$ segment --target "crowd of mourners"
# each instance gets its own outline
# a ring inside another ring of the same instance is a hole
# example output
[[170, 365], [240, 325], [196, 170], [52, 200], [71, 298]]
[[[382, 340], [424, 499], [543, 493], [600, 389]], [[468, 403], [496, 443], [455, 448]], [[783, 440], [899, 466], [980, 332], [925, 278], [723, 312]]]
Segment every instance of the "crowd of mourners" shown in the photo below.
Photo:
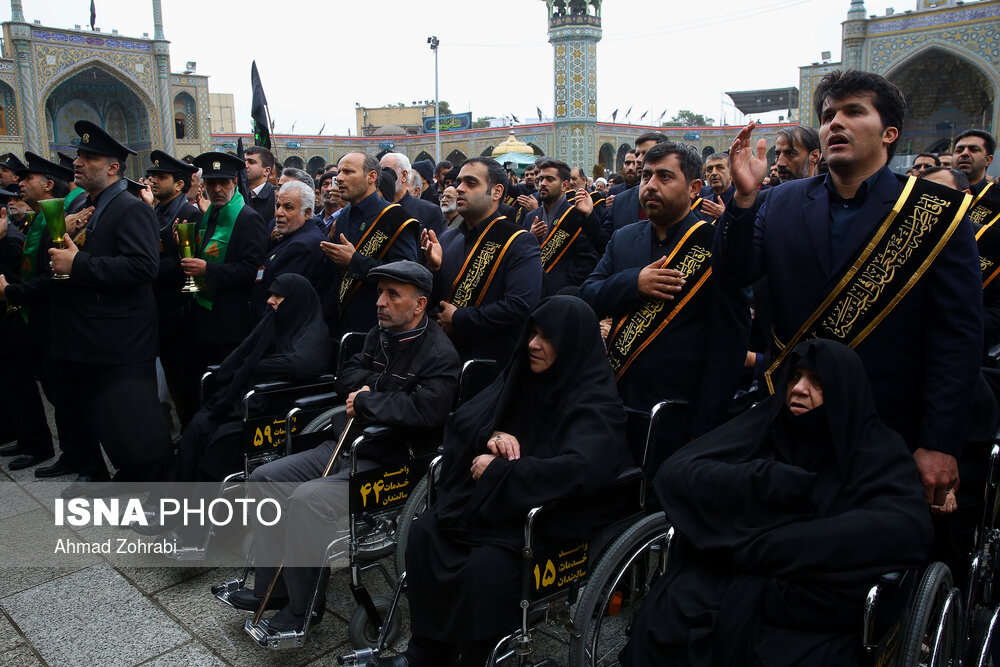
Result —
[[[4, 368], [0, 422], [8, 469], [73, 480], [62, 495], [74, 498], [100, 482], [216, 482], [242, 468], [241, 399], [257, 382], [301, 383], [331, 373], [348, 417], [365, 424], [444, 429], [440, 476], [433, 502], [412, 526], [406, 554], [411, 636], [405, 655], [377, 658], [384, 665], [482, 665], [498, 639], [518, 625], [524, 515], [530, 508], [550, 501], [594, 497], [638, 461], [627, 435], [626, 412], [646, 413], [661, 400], [677, 404], [660, 426], [645, 466], [659, 507], [678, 533], [669, 569], [647, 596], [620, 659], [624, 665], [852, 665], [865, 592], [881, 574], [943, 560], [962, 584], [982, 508], [988, 447], [1000, 419], [987, 365], [1000, 334], [1000, 185], [988, 176], [996, 139], [981, 128], [962, 131], [947, 154], [919, 153], [905, 176], [889, 169], [902, 134], [906, 103], [899, 89], [879, 74], [852, 70], [829, 73], [815, 89], [816, 129], [803, 125], [781, 129], [772, 147], [748, 123], [726, 152], [707, 156], [654, 130], [638, 137], [618, 176], [592, 178], [583, 167], [544, 157], [520, 170], [481, 156], [456, 165], [353, 150], [315, 174], [279, 165], [270, 149], [253, 145], [242, 156], [210, 151], [188, 162], [154, 150], [140, 182], [124, 178], [133, 150], [89, 120], [77, 121], [78, 155], [5, 155], [0, 165], [0, 352]], [[330, 443], [256, 467], [250, 481], [299, 485], [280, 499], [291, 518], [281, 530], [254, 529], [259, 552], [305, 555], [280, 571], [260, 566], [255, 584], [231, 595], [233, 607], [277, 611], [261, 623], [268, 632], [294, 631], [323, 617], [323, 600], [310, 609], [330, 531], [347, 512], [348, 465]], [[458, 405], [459, 371], [469, 359], [494, 359], [499, 374], [490, 386]], [[581, 514], [563, 528], [584, 540], [602, 526], [599, 512]], [[337, 364], [339, 340], [348, 332], [366, 333], [363, 349]], [[372, 470], [394, 453], [375, 450], [357, 468]], [[177, 539], [193, 539], [175, 526], [152, 527]], [[49, 430], [42, 394], [54, 408], [56, 434]], [[213, 391], [200, 395], [201, 377], [211, 366]], [[62, 211], [65, 234], [52, 231]]]

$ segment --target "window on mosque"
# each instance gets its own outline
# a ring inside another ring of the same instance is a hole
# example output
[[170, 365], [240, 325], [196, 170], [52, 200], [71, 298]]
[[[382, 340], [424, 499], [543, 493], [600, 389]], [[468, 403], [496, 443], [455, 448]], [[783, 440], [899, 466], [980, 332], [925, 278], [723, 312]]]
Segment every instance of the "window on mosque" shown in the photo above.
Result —
[[186, 135], [186, 122], [185, 118], [183, 114], [175, 114], [175, 137], [178, 139], [184, 139]]
[[0, 105], [0, 135], [8, 135], [8, 133], [6, 107]]

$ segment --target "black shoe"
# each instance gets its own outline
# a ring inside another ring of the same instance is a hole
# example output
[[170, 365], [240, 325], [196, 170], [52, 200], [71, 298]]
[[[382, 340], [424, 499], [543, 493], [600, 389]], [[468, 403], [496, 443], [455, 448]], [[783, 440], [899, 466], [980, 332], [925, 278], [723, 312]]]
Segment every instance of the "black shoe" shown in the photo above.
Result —
[[37, 468], [34, 473], [36, 478], [49, 478], [72, 474], [73, 470], [68, 463], [65, 456], [60, 456], [54, 464]]
[[21, 455], [29, 452], [22, 448], [19, 442], [13, 442], [0, 447], [0, 456], [4, 456], [4, 457]]
[[408, 667], [409, 663], [407, 657], [403, 654], [397, 654], [399, 655], [387, 656], [381, 656], [374, 658], [370, 664], [374, 667]]
[[[260, 621], [259, 627], [269, 634], [276, 634], [284, 632], [302, 632], [305, 622], [305, 615], [298, 615], [291, 612], [287, 605], [271, 618]], [[325, 601], [320, 600], [313, 611], [310, 626], [315, 626], [321, 622], [325, 612]]]
[[[235, 608], [245, 611], [254, 612], [258, 610], [263, 598], [255, 595], [252, 589], [243, 587], [230, 594], [228, 598], [228, 603]], [[279, 596], [272, 594], [267, 603], [265, 610], [283, 609], [288, 603], [288, 596]]]
[[52, 457], [54, 454], [51, 453], [45, 456], [38, 456], [31, 454], [23, 454], [12, 459], [8, 465], [8, 470], [13, 471], [20, 470], [34, 466]]
[[110, 477], [106, 472], [103, 474], [82, 474], [78, 476], [76, 480], [63, 490], [60, 494], [61, 498], [86, 497], [94, 497], [101, 496], [105, 489], [106, 484], [110, 482]]

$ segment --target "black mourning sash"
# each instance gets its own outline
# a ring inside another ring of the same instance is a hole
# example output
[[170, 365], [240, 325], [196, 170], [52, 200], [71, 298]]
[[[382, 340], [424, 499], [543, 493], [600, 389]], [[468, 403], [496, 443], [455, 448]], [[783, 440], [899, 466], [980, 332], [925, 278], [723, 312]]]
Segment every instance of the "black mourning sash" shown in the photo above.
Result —
[[1000, 188], [993, 183], [988, 183], [972, 203], [969, 210], [969, 216], [971, 221], [975, 224], [989, 226], [1000, 220]]
[[971, 200], [967, 194], [926, 181], [910, 177], [897, 201], [852, 263], [848, 265], [832, 291], [787, 344], [774, 343], [781, 352], [764, 375], [770, 392], [774, 393], [772, 375], [780, 366], [787, 355], [800, 341], [813, 338], [832, 339], [854, 348], [874, 330], [921, 277], [948, 241], [964, 216]]
[[[356, 247], [356, 251], [367, 257], [382, 259], [388, 250], [405, 228], [412, 224], [418, 224], [416, 220], [408, 215], [402, 207], [397, 204], [391, 204], [382, 210], [365, 232]], [[345, 269], [338, 292], [339, 306], [339, 313], [343, 313], [344, 308], [360, 287], [363, 281], [357, 276], [351, 274]]]
[[554, 225], [541, 245], [540, 251], [543, 270], [548, 274], [563, 257], [580, 234], [581, 230], [581, 214], [577, 213], [571, 216], [571, 212], [576, 211], [575, 206], [570, 206]]
[[711, 250], [715, 229], [709, 222], [700, 221], [689, 229], [659, 267], [679, 270], [686, 283], [670, 302], [656, 298], [647, 298], [638, 310], [620, 318], [614, 323], [607, 343], [609, 360], [618, 380], [641, 353], [666, 327], [700, 289], [711, 275]]
[[980, 260], [984, 290], [1000, 273], [1000, 226], [982, 226], [976, 233], [976, 238]]
[[518, 235], [526, 232], [506, 222], [505, 216], [499, 216], [490, 221], [479, 237], [454, 281], [447, 300], [458, 308], [480, 305], [510, 245]]

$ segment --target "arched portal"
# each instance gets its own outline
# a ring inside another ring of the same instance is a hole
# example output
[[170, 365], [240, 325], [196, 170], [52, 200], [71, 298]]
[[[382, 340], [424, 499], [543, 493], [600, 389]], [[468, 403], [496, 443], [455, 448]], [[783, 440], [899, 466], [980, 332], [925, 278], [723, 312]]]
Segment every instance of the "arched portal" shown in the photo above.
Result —
[[481, 152], [480, 156], [483, 157], [492, 157], [493, 153], [494, 146], [488, 146], [486, 149]]
[[293, 155], [285, 159], [283, 163], [283, 167], [289, 167], [299, 169], [304, 169], [305, 164], [302, 158], [298, 156]]
[[126, 175], [136, 179], [143, 174], [151, 146], [149, 107], [132, 89], [103, 67], [91, 66], [84, 68], [61, 82], [49, 93], [44, 102], [49, 148], [52, 154], [58, 151], [74, 154], [77, 148], [78, 138], [73, 128], [76, 121], [83, 119], [89, 120], [105, 129], [117, 139], [140, 154], [126, 161]]
[[15, 96], [13, 89], [5, 83], [0, 82], [0, 135], [19, 135]]
[[990, 129], [994, 121], [993, 116], [996, 88], [989, 75], [969, 59], [943, 45], [934, 45], [918, 53], [901, 63], [887, 74], [887, 78], [902, 90], [907, 103], [904, 127], [896, 154], [913, 154], [950, 143], [955, 134], [969, 128]]
[[466, 155], [459, 150], [455, 149], [450, 152], [446, 158], [446, 160], [457, 166], [462, 164], [468, 159]]
[[198, 138], [197, 106], [193, 97], [186, 92], [182, 92], [174, 97], [173, 105], [175, 132], [175, 138], [193, 140]]
[[306, 171], [311, 175], [315, 175], [319, 173], [322, 173], [326, 164], [326, 158], [322, 156], [312, 156], [308, 162]]
[[623, 172], [625, 159], [627, 153], [633, 150], [632, 146], [626, 143], [619, 146], [615, 163], [614, 172], [619, 174]]
[[715, 148], [712, 146], [705, 146], [702, 151], [702, 157], [705, 161], [708, 157], [716, 152]]
[[598, 165], [602, 170], [613, 171], [614, 167], [615, 150], [613, 145], [609, 143], [604, 143], [600, 148], [598, 154]]
[[545, 154], [544, 150], [536, 144], [532, 142], [527, 142], [530, 147], [531, 147], [533, 151], [535, 156], [544, 156]]
[[429, 160], [433, 163], [436, 163], [435, 158], [426, 151], [422, 151], [414, 158], [413, 162], [418, 162], [424, 160]]

